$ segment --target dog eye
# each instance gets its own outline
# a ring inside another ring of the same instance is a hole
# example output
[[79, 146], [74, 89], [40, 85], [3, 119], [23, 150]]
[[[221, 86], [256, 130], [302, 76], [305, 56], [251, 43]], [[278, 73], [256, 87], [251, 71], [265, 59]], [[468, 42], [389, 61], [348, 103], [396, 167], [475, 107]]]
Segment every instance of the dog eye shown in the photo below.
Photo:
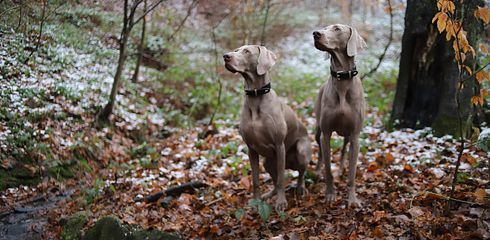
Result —
[[341, 29], [337, 27], [337, 28], [334, 29], [334, 31], [340, 31]]
[[242, 50], [245, 52], [243, 53], [250, 54], [250, 51], [247, 49]]

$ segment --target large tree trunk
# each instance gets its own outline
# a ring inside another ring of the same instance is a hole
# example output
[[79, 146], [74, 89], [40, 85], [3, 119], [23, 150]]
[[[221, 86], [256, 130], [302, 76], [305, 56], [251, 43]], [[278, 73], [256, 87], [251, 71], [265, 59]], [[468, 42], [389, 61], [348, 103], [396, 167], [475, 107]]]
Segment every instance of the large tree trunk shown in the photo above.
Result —
[[[457, 107], [455, 99], [458, 71], [451, 42], [446, 41], [445, 34], [440, 34], [435, 25], [430, 22], [437, 11], [436, 2], [432, 1], [408, 0], [405, 18], [405, 28], [402, 41], [402, 48], [398, 81], [391, 119], [393, 127], [406, 127], [418, 129], [426, 127], [432, 127], [437, 135], [451, 134], [458, 135]], [[482, 30], [482, 24], [473, 16], [473, 12], [477, 5], [483, 6], [483, 0], [464, 0], [464, 28], [468, 33], [470, 44], [474, 47]], [[471, 111], [470, 99], [473, 94], [474, 81], [471, 80], [462, 92], [461, 97], [463, 119], [468, 119]], [[466, 65], [473, 66], [473, 58], [467, 55]], [[458, 10], [463, 9], [458, 5]]]

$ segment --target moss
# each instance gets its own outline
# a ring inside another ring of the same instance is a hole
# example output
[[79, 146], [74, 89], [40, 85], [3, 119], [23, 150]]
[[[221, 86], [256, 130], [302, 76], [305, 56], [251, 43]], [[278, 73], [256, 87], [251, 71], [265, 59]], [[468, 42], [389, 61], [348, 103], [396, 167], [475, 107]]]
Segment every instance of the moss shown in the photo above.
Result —
[[57, 179], [63, 179], [72, 178], [74, 177], [74, 173], [72, 171], [72, 166], [70, 165], [66, 165], [66, 164], [64, 165], [56, 166], [49, 169], [48, 171], [50, 176], [54, 177]]
[[39, 183], [40, 179], [36, 174], [34, 174], [29, 170], [25, 168], [21, 167], [17, 167], [12, 169], [7, 170], [3, 169], [0, 169], [0, 190], [3, 190], [7, 188], [14, 187], [21, 185], [34, 185], [38, 183]]
[[[435, 120], [432, 125], [431, 127], [432, 127], [434, 131], [434, 135], [438, 136], [442, 136], [447, 134], [452, 135], [456, 138], [460, 136], [459, 131], [459, 127], [458, 120], [456, 115], [452, 116], [444, 115], [439, 115]], [[463, 134], [468, 128], [468, 126], [463, 121]]]
[[126, 226], [122, 225], [119, 219], [109, 216], [99, 219], [92, 228], [88, 230], [87, 234], [82, 238], [85, 240], [119, 240], [126, 239], [130, 232]]
[[63, 231], [61, 234], [61, 239], [66, 240], [70, 240], [81, 239], [82, 233], [82, 231], [81, 231], [88, 220], [88, 214], [85, 212], [78, 212], [68, 219], [64, 225], [63, 223]]
[[88, 230], [87, 234], [82, 238], [85, 240], [150, 240], [176, 240], [181, 238], [175, 234], [167, 233], [155, 230], [142, 230], [132, 226], [122, 224], [120, 220], [116, 218], [111, 216], [100, 218], [92, 228]]

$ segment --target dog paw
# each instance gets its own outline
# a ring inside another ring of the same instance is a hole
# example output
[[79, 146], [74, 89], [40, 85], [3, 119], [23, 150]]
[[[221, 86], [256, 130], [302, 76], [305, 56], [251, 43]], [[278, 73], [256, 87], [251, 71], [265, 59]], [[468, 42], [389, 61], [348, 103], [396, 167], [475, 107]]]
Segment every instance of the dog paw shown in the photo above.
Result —
[[287, 201], [285, 197], [284, 196], [282, 197], [278, 197], [275, 204], [275, 208], [276, 212], [283, 212], [287, 207]]
[[296, 186], [295, 190], [296, 194], [296, 196], [301, 197], [307, 194], [308, 194], [308, 193], [307, 189], [303, 186], [299, 185], [301, 186]]
[[325, 202], [328, 204], [335, 202], [336, 198], [335, 194], [333, 193], [329, 193], [331, 194], [326, 194], [325, 198]]
[[261, 199], [266, 200], [272, 197], [277, 193], [276, 189], [274, 189], [266, 193], [261, 196]]
[[358, 208], [362, 207], [362, 202], [358, 199], [357, 198], [355, 195], [349, 195], [348, 200], [348, 207], [351, 208]]

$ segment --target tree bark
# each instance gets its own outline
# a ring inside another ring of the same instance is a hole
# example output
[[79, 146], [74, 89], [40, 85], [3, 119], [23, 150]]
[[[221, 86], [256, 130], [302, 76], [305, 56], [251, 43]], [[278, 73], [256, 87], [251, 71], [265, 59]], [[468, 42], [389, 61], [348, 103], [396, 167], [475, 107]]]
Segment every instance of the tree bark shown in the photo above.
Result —
[[[446, 41], [445, 34], [440, 34], [435, 26], [431, 21], [437, 11], [436, 3], [431, 1], [408, 0], [405, 18], [405, 29], [402, 40], [402, 48], [398, 80], [391, 118], [392, 127], [402, 128], [406, 127], [418, 129], [426, 127], [432, 127], [436, 135], [450, 134], [458, 136], [458, 128], [457, 107], [455, 99], [457, 90], [458, 70], [454, 57], [454, 51], [452, 47], [452, 41]], [[465, 0], [463, 8], [459, 5], [457, 9], [464, 10], [464, 28], [468, 33], [469, 41], [472, 46], [477, 42], [482, 31], [482, 24], [472, 15], [477, 5], [483, 6], [483, 0]], [[470, 100], [473, 93], [473, 88], [474, 81], [468, 81], [468, 85], [461, 93], [462, 118], [466, 120], [471, 115], [471, 104]], [[474, 60], [471, 56], [467, 56], [466, 64], [472, 66]]]
[[124, 9], [123, 28], [121, 32], [121, 39], [119, 43], [119, 57], [113, 84], [112, 86], [110, 95], [108, 103], [105, 106], [99, 113], [97, 117], [97, 122], [100, 124], [107, 123], [111, 114], [112, 114], [119, 85], [123, 70], [124, 70], [124, 65], [126, 58], [126, 47], [130, 32], [130, 17], [128, 13], [129, 8], [128, 4], [128, 0], [125, 0]]

